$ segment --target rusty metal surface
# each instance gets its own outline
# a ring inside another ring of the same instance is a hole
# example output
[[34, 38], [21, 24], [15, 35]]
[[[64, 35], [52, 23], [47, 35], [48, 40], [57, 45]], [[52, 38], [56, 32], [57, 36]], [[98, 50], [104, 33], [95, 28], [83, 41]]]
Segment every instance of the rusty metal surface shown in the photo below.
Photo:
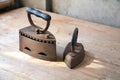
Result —
[[[56, 51], [56, 40], [53, 34], [46, 30], [48, 29], [50, 24], [51, 16], [50, 16], [47, 14], [41, 12], [32, 8], [27, 8], [28, 19], [31, 25], [32, 26], [29, 26], [19, 30], [19, 44], [20, 50], [34, 57], [46, 60], [55, 61], [57, 60]], [[47, 21], [47, 24], [45, 29], [43, 29], [40, 27], [39, 27], [33, 23], [31, 16], [31, 14], [35, 14], [34, 15], [43, 19]]]

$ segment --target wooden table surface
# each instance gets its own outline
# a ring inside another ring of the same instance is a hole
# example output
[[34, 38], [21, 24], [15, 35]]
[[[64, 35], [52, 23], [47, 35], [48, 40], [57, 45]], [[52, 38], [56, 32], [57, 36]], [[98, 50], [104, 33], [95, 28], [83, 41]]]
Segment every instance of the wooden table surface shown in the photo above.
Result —
[[[29, 25], [30, 25], [27, 19], [26, 8], [22, 8], [3, 13], [0, 13], [0, 80], [120, 80], [120, 29], [98, 24], [85, 21], [72, 18], [52, 13], [49, 13], [52, 17], [51, 25], [50, 26], [49, 31], [53, 33], [55, 36], [57, 40], [57, 52], [58, 60], [57, 62], [53, 62], [37, 59], [19, 51], [19, 39], [18, 30]], [[75, 27], [79, 27], [79, 35], [78, 42], [82, 43], [84, 45], [85, 49], [85, 53], [86, 55], [84, 61], [79, 66], [74, 69], [69, 69], [61, 59], [63, 54], [64, 49], [66, 45], [71, 39], [72, 34]], [[45, 26], [45, 22], [38, 18], [34, 16], [33, 17], [34, 22], [38, 25]]]

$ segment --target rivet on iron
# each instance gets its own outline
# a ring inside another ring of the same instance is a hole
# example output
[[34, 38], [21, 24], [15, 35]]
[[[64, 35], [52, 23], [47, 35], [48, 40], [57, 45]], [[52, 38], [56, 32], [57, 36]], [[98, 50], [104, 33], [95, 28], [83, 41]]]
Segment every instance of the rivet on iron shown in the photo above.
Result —
[[83, 60], [85, 56], [85, 53], [83, 45], [81, 43], [77, 43], [78, 32], [78, 28], [75, 28], [72, 38], [72, 41], [67, 44], [69, 45], [67, 45], [63, 54], [63, 59], [67, 66], [72, 69], [73, 68], [79, 65]]

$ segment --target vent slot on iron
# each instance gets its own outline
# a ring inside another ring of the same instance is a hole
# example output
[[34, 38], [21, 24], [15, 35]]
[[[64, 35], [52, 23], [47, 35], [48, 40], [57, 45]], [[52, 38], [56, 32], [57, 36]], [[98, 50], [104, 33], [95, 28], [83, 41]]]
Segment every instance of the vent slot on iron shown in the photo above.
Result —
[[29, 51], [31, 51], [31, 49], [27, 47], [23, 48]]
[[42, 52], [41, 52], [37, 54], [41, 55], [46, 56], [48, 55]]

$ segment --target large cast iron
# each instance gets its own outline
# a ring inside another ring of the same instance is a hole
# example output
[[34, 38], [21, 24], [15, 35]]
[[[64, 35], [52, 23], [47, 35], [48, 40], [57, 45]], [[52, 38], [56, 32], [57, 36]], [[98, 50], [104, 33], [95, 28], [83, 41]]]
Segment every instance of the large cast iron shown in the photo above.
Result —
[[[20, 49], [21, 51], [26, 53], [34, 57], [46, 60], [55, 61], [56, 61], [57, 58], [56, 53], [56, 40], [53, 34], [48, 31], [47, 31], [49, 27], [50, 23], [51, 17], [50, 15], [44, 13], [29, 7], [28, 6], [27, 11], [28, 19], [31, 25], [31, 26], [26, 27], [19, 30], [19, 39]], [[31, 13], [32, 14], [43, 19], [43, 20], [47, 21], [47, 25], [46, 25], [45, 29], [43, 29], [40, 27], [34, 24], [31, 17]]]

